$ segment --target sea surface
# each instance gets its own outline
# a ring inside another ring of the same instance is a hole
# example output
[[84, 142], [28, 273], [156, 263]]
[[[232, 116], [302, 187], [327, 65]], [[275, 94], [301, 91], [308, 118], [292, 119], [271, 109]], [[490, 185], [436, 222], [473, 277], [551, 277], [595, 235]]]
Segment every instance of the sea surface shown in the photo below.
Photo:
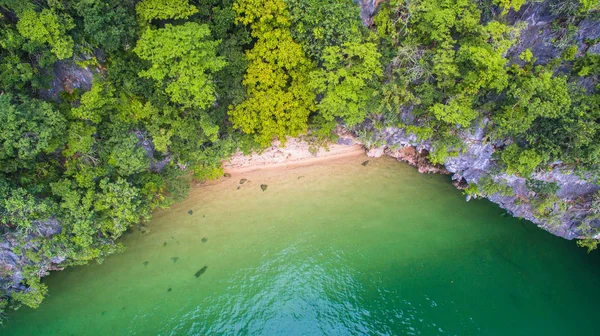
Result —
[[386, 335], [598, 335], [598, 306], [600, 302], [600, 253], [588, 253], [573, 242], [552, 236], [529, 222], [508, 217], [504, 210], [485, 200], [465, 201], [465, 196], [451, 185], [449, 176], [418, 174], [413, 168], [389, 158], [373, 159], [357, 156], [308, 166], [237, 174], [211, 185], [194, 187], [186, 200], [154, 215], [146, 233], [135, 231], [122, 238], [127, 250], [103, 261], [54, 273], [43, 280], [49, 286], [49, 296], [37, 310], [23, 308], [8, 315], [8, 322], [0, 328], [0, 335], [38, 336], [58, 335]]

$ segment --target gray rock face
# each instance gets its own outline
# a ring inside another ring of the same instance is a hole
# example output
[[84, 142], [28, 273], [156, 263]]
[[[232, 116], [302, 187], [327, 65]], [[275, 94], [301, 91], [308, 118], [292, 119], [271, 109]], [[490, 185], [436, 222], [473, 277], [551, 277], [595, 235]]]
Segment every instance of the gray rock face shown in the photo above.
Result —
[[591, 19], [585, 19], [576, 24], [576, 32], [571, 32], [566, 28], [555, 25], [556, 15], [552, 13], [550, 1], [543, 2], [531, 2], [523, 6], [519, 12], [510, 12], [507, 16], [507, 21], [511, 24], [524, 26], [520, 33], [517, 44], [510, 50], [507, 56], [515, 63], [523, 63], [518, 57], [525, 49], [530, 49], [537, 60], [536, 64], [545, 64], [561, 55], [564, 50], [569, 46], [574, 45], [578, 47], [578, 56], [582, 56], [587, 52], [600, 54], [600, 44], [589, 46], [585, 43], [587, 39], [595, 39], [600, 37], [600, 21], [596, 21]]
[[600, 38], [600, 21], [594, 21], [589, 19], [585, 19], [579, 23], [578, 28], [579, 28], [576, 37], [576, 39], [579, 51], [581, 54], [586, 51], [593, 53], [600, 54], [600, 42], [588, 47], [589, 46], [585, 43], [586, 39], [594, 40], [595, 39]]
[[139, 141], [138, 145], [142, 147], [146, 153], [146, 155], [150, 160], [150, 165], [149, 169], [154, 172], [159, 172], [163, 170], [171, 160], [171, 155], [169, 153], [161, 159], [163, 160], [157, 160], [155, 157], [155, 147], [151, 138], [143, 132], [139, 130], [133, 132]]
[[38, 232], [45, 237], [49, 237], [53, 235], [59, 234], [62, 232], [62, 228], [59, 222], [54, 218], [50, 218], [49, 220], [42, 222], [37, 223], [38, 228]]
[[354, 140], [352, 138], [348, 138], [340, 137], [337, 142], [337, 144], [341, 145], [350, 146], [354, 144]]
[[548, 182], [558, 183], [559, 189], [556, 194], [560, 198], [573, 200], [588, 195], [596, 193], [600, 189], [598, 185], [586, 181], [575, 175], [574, 172], [567, 169], [555, 168], [549, 172], [534, 173], [531, 177], [537, 180]]
[[[569, 239], [584, 237], [589, 237], [589, 229], [600, 228], [600, 221], [591, 215], [594, 211], [591, 204], [600, 187], [578, 175], [567, 167], [556, 164], [548, 171], [534, 173], [529, 179], [547, 183], [555, 183], [558, 189], [549, 205], [544, 203], [545, 214], [539, 214], [538, 204], [547, 196], [539, 195], [528, 187], [527, 179], [503, 173], [494, 157], [495, 146], [504, 146], [506, 142], [490, 143], [485, 141], [486, 130], [489, 120], [482, 120], [471, 131], [465, 131], [458, 137], [462, 138], [464, 151], [454, 157], [448, 157], [444, 163], [445, 169], [436, 168], [426, 162], [426, 154], [435, 149], [430, 141], [419, 141], [415, 135], [398, 128], [389, 128], [377, 131], [369, 121], [360, 126], [362, 130], [369, 130], [374, 134], [371, 139], [364, 139], [364, 143], [372, 156], [379, 156], [381, 152], [406, 162], [418, 168], [420, 172], [451, 172], [456, 185], [464, 189], [465, 183], [474, 184], [481, 183], [482, 178], [490, 179], [495, 183], [507, 186], [514, 192], [512, 196], [504, 196], [499, 193], [487, 195], [488, 199], [505, 209], [515, 216], [529, 220], [553, 234]], [[570, 30], [555, 24], [557, 16], [553, 12], [551, 1], [530, 2], [522, 6], [518, 12], [510, 11], [506, 17], [506, 22], [520, 28], [519, 37], [506, 56], [512, 63], [523, 64], [519, 56], [526, 49], [531, 50], [538, 64], [545, 64], [559, 57], [570, 45], [578, 46], [577, 56], [582, 56], [587, 52], [600, 54], [600, 43], [588, 45], [589, 41], [600, 37], [600, 21], [590, 17], [574, 23], [576, 30]], [[364, 25], [370, 26], [377, 6], [382, 1], [374, 0], [356, 0], [361, 6]], [[409, 125], [416, 123], [410, 107], [403, 110], [402, 121]], [[594, 81], [587, 78], [579, 78], [579, 85], [589, 90], [595, 85]], [[570, 69], [559, 69], [564, 73], [568, 73]]]
[[56, 219], [52, 218], [43, 222], [34, 223], [34, 227], [29, 234], [15, 233], [7, 233], [0, 237], [0, 290], [5, 294], [9, 294], [15, 291], [22, 291], [28, 288], [21, 282], [24, 280], [23, 269], [28, 266], [34, 266], [40, 276], [47, 275], [49, 270], [58, 269], [60, 264], [66, 260], [66, 255], [56, 255], [50, 258], [43, 257], [39, 260], [30, 260], [27, 256], [26, 250], [38, 251], [41, 247], [41, 240], [62, 232], [62, 227]]
[[82, 91], [87, 91], [92, 88], [93, 72], [88, 68], [84, 68], [80, 67], [71, 60], [64, 60], [56, 63], [52, 72], [50, 75], [53, 79], [50, 89], [41, 91], [40, 96], [45, 99], [59, 101], [61, 92], [66, 91], [70, 92], [74, 89], [79, 89]]
[[549, 7], [548, 2], [530, 3], [523, 6], [519, 12], [509, 12], [507, 19], [508, 23], [515, 25], [523, 24], [524, 28], [520, 32], [519, 37], [517, 42], [509, 52], [507, 56], [513, 63], [522, 63], [518, 56], [526, 49], [530, 49], [536, 58], [538, 64], [545, 64], [556, 56], [560, 51], [555, 44], [555, 40], [559, 32], [552, 29], [552, 22], [554, 19]]
[[384, 2], [381, 0], [355, 0], [355, 2], [359, 4], [361, 8], [361, 17], [364, 25], [368, 27], [372, 25], [373, 21], [373, 15], [374, 15], [379, 3]]
[[[542, 228], [558, 236], [568, 239], [582, 237], [585, 233], [580, 226], [585, 220], [590, 211], [591, 196], [600, 190], [599, 186], [583, 179], [567, 168], [558, 166], [549, 171], [534, 173], [531, 178], [540, 181], [550, 183], [556, 183], [559, 189], [556, 193], [558, 200], [552, 206], [551, 217], [539, 217], [533, 204], [540, 198], [527, 185], [527, 179], [520, 177], [506, 174], [499, 169], [493, 157], [494, 149], [493, 144], [483, 142], [487, 122], [483, 122], [484, 126], [478, 127], [473, 132], [464, 132], [461, 136], [466, 150], [457, 156], [447, 158], [444, 165], [446, 171], [453, 174], [453, 181], [465, 181], [470, 184], [478, 184], [483, 177], [490, 177], [494, 182], [509, 186], [512, 190], [514, 195], [506, 196], [496, 193], [486, 197], [491, 201], [510, 212], [513, 216], [530, 220]], [[409, 163], [414, 166], [418, 167], [420, 172], [445, 172], [442, 170], [423, 169], [424, 164], [411, 157], [415, 154], [406, 154], [410, 152], [430, 151], [434, 149], [429, 141], [418, 141], [414, 135], [407, 134], [404, 130], [396, 128], [388, 128], [375, 134], [376, 139], [385, 139], [386, 145], [369, 149], [369, 153], [379, 153], [384, 152], [388, 155]], [[587, 224], [594, 228], [600, 226], [596, 219]], [[566, 209], [560, 209], [558, 202], [562, 201], [567, 205]]]

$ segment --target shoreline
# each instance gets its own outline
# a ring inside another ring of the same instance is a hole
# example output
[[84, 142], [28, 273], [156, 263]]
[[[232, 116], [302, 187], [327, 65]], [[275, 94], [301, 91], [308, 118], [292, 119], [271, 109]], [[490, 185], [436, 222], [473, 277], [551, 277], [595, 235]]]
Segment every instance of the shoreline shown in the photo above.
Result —
[[268, 170], [280, 168], [293, 168], [301, 166], [307, 166], [328, 161], [350, 157], [363, 155], [367, 156], [364, 146], [351, 138], [341, 138], [341, 142], [329, 144], [326, 148], [319, 148], [317, 152], [313, 154], [310, 150], [310, 145], [306, 142], [297, 138], [288, 138], [284, 147], [280, 147], [281, 145], [279, 141], [274, 141], [272, 146], [259, 153], [254, 152], [248, 156], [240, 152], [235, 153], [230, 159], [223, 162], [224, 173], [229, 174], [237, 174], [246, 173], [257, 170]]

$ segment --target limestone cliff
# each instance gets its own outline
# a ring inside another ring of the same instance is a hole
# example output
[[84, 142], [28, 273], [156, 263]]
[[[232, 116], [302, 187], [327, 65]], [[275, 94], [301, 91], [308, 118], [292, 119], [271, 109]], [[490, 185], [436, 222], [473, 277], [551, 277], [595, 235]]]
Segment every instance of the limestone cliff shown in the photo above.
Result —
[[[534, 173], [529, 179], [506, 174], [499, 165], [499, 161], [494, 155], [495, 149], [504, 145], [501, 141], [496, 143], [487, 140], [489, 120], [485, 119], [478, 121], [471, 131], [462, 131], [460, 137], [463, 143], [463, 151], [457, 156], [446, 158], [443, 167], [430, 164], [426, 158], [428, 153], [435, 149], [430, 141], [419, 141], [416, 135], [395, 127], [376, 129], [371, 122], [363, 123], [358, 133], [369, 135], [363, 140], [368, 148], [371, 156], [389, 155], [418, 167], [419, 172], [452, 173], [455, 185], [465, 188], [469, 185], [477, 185], [480, 194], [508, 211], [514, 216], [530, 220], [549, 232], [567, 239], [582, 238], [600, 238], [600, 212], [598, 194], [598, 181], [592, 172], [575, 171], [573, 167], [566, 166], [560, 162], [555, 162], [545, 170]], [[540, 65], [560, 56], [568, 44], [560, 42], [568, 37], [570, 42], [578, 46], [578, 54], [582, 55], [588, 52], [600, 54], [600, 41], [590, 46], [586, 42], [600, 38], [600, 22], [587, 18], [578, 22], [572, 31], [567, 33], [553, 26], [553, 22], [556, 18], [550, 9], [551, 2], [525, 4], [518, 12], [511, 12], [507, 17], [507, 21], [512, 24], [518, 24], [523, 27], [517, 42], [506, 56], [513, 62], [521, 62], [518, 57], [525, 49], [530, 49]], [[361, 4], [364, 24], [369, 24], [378, 1], [374, 0], [362, 0]], [[556, 186], [556, 190], [550, 195], [535, 189], [535, 181]], [[501, 186], [502, 192], [481, 192], [486, 188], [483, 184]], [[407, 108], [403, 116], [403, 121], [410, 123], [415, 119]], [[579, 85], [589, 89], [592, 84], [580, 79]]]

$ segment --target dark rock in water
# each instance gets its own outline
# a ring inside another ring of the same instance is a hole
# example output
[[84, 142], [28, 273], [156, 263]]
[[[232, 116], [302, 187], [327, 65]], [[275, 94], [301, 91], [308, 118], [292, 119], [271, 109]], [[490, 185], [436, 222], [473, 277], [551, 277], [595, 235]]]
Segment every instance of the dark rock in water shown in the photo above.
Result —
[[367, 166], [369, 164], [369, 160], [362, 162], [361, 166], [362, 165], [363, 166]]
[[173, 257], [170, 259], [174, 262], [172, 263], [176, 263], [178, 261], [179, 257]]
[[166, 247], [167, 246], [167, 242], [164, 242], [163, 245], [163, 247]]
[[142, 265], [146, 266], [150, 263], [147, 261], [146, 261], [142, 263], [144, 264]]
[[201, 239], [202, 243], [206, 243], [207, 242], [207, 238], [205, 237], [204, 237]]
[[102, 311], [101, 314], [103, 317], [106, 313], [106, 311]]
[[231, 176], [232, 175], [228, 173], [224, 173], [223, 177], [224, 176], [226, 178], [230, 178]]
[[239, 183], [242, 184], [246, 183], [248, 180], [246, 178], [242, 178]]
[[262, 190], [262, 191], [266, 191], [268, 186], [265, 184], [261, 184], [261, 186], [260, 186]]
[[193, 213], [193, 210], [189, 210], [188, 213], [190, 215], [194, 214]]
[[197, 278], [201, 276], [201, 275], [205, 273], [208, 267], [209, 266], [205, 266], [203, 267], [195, 273], [195, 277]]
[[172, 290], [172, 288], [168, 288], [168, 290], [166, 291], [171, 292]]
[[304, 178], [306, 176], [299, 176], [298, 179]]
[[238, 186], [237, 189], [238, 190], [242, 187]]

